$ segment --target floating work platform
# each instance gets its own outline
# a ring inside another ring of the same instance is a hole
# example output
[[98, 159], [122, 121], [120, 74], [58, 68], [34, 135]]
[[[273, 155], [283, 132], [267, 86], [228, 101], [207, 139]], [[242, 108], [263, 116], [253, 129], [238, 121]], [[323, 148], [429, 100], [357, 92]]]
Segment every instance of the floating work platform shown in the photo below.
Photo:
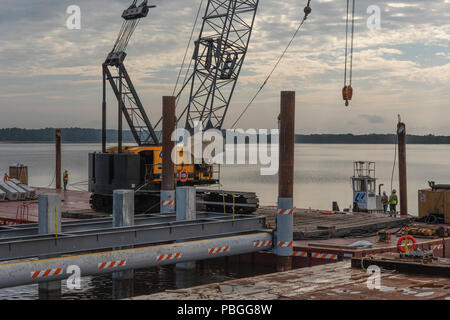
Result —
[[236, 280], [199, 286], [187, 289], [169, 290], [159, 293], [131, 298], [130, 300], [273, 300], [406, 300], [450, 300], [450, 279], [441, 277], [421, 275], [413, 275], [381, 270], [380, 287], [367, 286], [374, 283], [368, 278], [374, 274], [362, 269], [352, 269], [350, 260], [334, 264], [318, 266]]
[[[101, 217], [105, 216], [107, 214], [97, 213], [92, 210], [89, 203], [90, 195], [88, 192], [70, 190], [66, 191], [47, 188], [33, 188], [36, 192], [36, 197], [40, 194], [60, 194], [62, 199], [62, 214], [64, 219], [75, 219]], [[27, 211], [27, 218], [25, 222], [38, 222], [38, 200], [31, 200], [29, 201], [8, 201], [0, 203], [0, 224], [5, 224], [16, 220], [18, 212], [25, 207]]]

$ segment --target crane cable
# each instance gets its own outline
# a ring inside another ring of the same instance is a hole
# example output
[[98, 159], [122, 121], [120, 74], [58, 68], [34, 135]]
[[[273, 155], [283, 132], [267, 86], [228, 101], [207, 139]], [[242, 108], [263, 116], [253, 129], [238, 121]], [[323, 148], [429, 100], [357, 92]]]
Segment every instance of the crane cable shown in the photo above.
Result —
[[[193, 36], [195, 30], [204, 0], [201, 0], [196, 17], [190, 36], [184, 55], [182, 63], [180, 67], [180, 68], [175, 86], [172, 95], [175, 95], [181, 75], [184, 66]], [[190, 63], [185, 76], [185, 80], [186, 80], [187, 74], [191, 66], [191, 64]]]
[[[349, 36], [350, 4], [350, 0], [347, 0], [347, 4], [346, 27], [346, 34], [345, 57], [345, 63], [344, 82], [343, 97], [346, 102], [346, 106], [348, 106], [348, 101], [352, 99], [353, 91], [352, 87], [353, 63], [354, 39], [355, 10], [355, 0], [351, 0], [352, 2], [351, 32], [350, 49], [349, 46]], [[347, 70], [349, 75], [348, 83], [347, 81]], [[350, 60], [350, 63], [347, 61]]]
[[290, 40], [288, 44], [277, 61], [269, 74], [263, 83], [250, 101], [239, 116], [232, 126], [233, 130], [237, 124], [248, 110], [258, 96], [266, 85], [274, 72], [286, 54], [300, 30], [304, 23], [307, 19], [308, 15], [311, 13], [310, 2], [312, 0], [308, 0], [308, 3], [304, 10], [305, 14], [297, 29]]

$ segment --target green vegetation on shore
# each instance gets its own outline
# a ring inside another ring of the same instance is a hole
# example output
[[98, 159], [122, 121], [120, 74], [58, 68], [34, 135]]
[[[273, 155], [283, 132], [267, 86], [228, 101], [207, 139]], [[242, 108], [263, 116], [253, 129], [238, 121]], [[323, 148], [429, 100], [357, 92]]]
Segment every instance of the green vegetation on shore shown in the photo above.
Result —
[[[342, 134], [320, 134], [308, 135], [298, 134], [296, 137], [296, 143], [317, 144], [394, 144], [397, 137], [393, 134], [368, 134], [364, 135]], [[55, 128], [34, 129], [6, 128], [8, 129], [0, 129], [0, 142], [21, 143], [29, 142], [42, 143], [55, 141]], [[62, 130], [62, 136], [63, 142], [70, 143], [101, 143], [101, 129], [66, 128]], [[427, 135], [423, 136], [415, 135], [407, 135], [407, 144], [450, 144], [450, 136], [441, 136]], [[107, 130], [107, 142], [113, 142], [117, 141], [117, 130]], [[123, 137], [124, 143], [133, 143], [134, 139], [130, 131], [124, 131]]]

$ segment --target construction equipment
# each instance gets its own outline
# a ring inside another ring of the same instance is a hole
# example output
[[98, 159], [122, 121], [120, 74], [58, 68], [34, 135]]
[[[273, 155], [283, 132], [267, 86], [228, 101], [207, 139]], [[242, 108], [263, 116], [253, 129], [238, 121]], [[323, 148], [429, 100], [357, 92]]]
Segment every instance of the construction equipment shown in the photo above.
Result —
[[423, 189], [418, 191], [418, 196], [419, 218], [426, 218], [426, 222], [432, 223], [439, 220], [439, 217], [443, 217], [444, 223], [450, 223], [450, 185], [446, 184], [436, 184], [433, 180], [429, 183], [430, 189]]
[[[93, 153], [89, 155], [89, 190], [91, 194], [91, 205], [94, 210], [112, 212], [112, 190], [121, 189], [132, 189], [136, 190], [135, 211], [138, 213], [159, 211], [162, 170], [162, 157], [161, 134], [155, 129], [162, 121], [152, 126], [141, 101], [125, 67], [126, 49], [132, 35], [141, 19], [147, 17], [150, 9], [156, 7], [147, 5], [147, 0], [137, 7], [135, 2], [121, 14], [124, 21], [115, 45], [103, 64], [102, 144], [102, 153]], [[200, 35], [195, 44], [193, 69], [177, 96], [179, 98], [186, 88], [190, 88], [189, 102], [178, 117], [177, 123], [184, 123], [185, 128], [192, 131], [197, 120], [203, 124], [204, 129], [221, 129], [246, 55], [259, 1], [255, 0], [242, 1], [234, 0], [221, 1], [209, 0], [207, 4]], [[218, 190], [198, 190], [198, 198], [207, 209], [230, 212], [251, 213], [257, 209], [259, 200], [253, 192], [230, 192]], [[176, 165], [174, 174], [177, 179], [177, 185], [213, 185], [219, 183], [220, 169], [207, 163], [191, 164], [181, 161], [181, 165]], [[118, 102], [118, 146], [106, 148], [106, 91], [108, 81]], [[124, 116], [138, 146], [123, 146], [122, 139], [123, 126], [121, 121]], [[180, 158], [186, 157], [182, 150], [176, 150]]]

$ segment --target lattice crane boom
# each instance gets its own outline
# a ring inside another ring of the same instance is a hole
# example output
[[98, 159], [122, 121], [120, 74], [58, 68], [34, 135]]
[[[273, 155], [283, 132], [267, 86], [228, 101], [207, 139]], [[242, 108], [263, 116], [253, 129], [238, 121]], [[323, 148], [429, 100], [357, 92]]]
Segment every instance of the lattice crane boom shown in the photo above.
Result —
[[205, 130], [213, 128], [220, 130], [222, 127], [246, 56], [258, 6], [260, 0], [208, 0], [199, 37], [195, 44], [194, 53], [192, 58], [194, 62], [192, 72], [188, 78], [191, 85], [183, 86], [183, 91], [189, 89], [189, 99], [187, 105], [182, 111], [177, 122], [184, 124], [185, 128], [192, 131], [196, 121], [201, 122]]

